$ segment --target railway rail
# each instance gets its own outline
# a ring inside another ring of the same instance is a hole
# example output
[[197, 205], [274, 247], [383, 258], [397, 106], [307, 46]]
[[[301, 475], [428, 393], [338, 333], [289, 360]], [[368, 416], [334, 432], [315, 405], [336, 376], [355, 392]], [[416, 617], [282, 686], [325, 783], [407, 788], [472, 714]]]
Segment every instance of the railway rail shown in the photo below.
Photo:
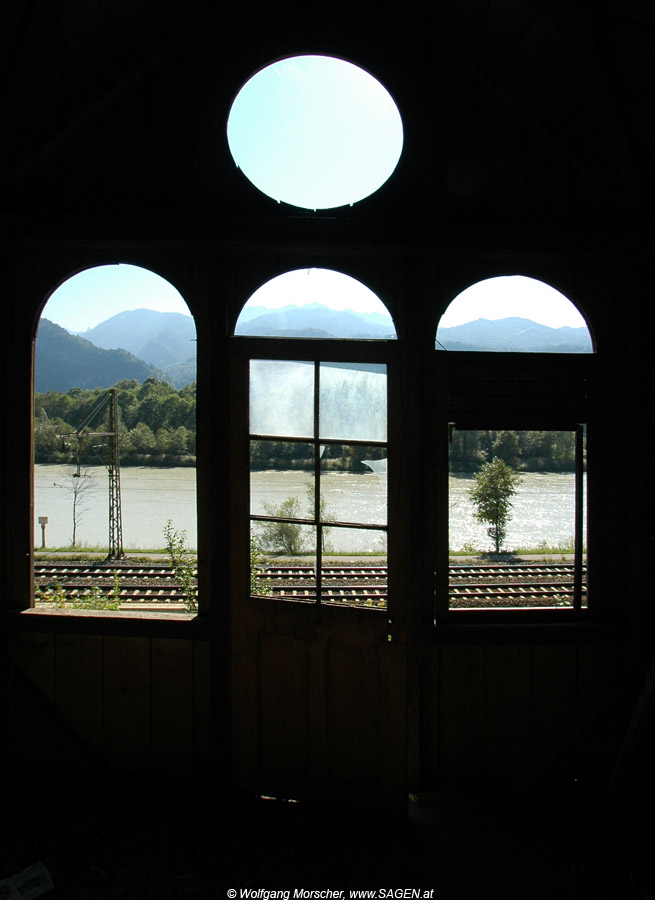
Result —
[[118, 602], [121, 609], [146, 609], [160, 610], [164, 607], [169, 611], [184, 611], [186, 607], [184, 591], [177, 581], [174, 570], [164, 563], [137, 564], [115, 561], [101, 564], [76, 564], [61, 562], [36, 563], [34, 569], [34, 578], [36, 593], [44, 602], [54, 601], [56, 593], [68, 603], [84, 604], [95, 589], [99, 589], [102, 595]]
[[[122, 609], [167, 609], [171, 611], [185, 610], [185, 596], [170, 565], [161, 562], [141, 563], [118, 561], [99, 564], [76, 564], [64, 562], [51, 562], [35, 565], [35, 586], [39, 598], [52, 597], [55, 591], [68, 602], [81, 603], [96, 589], [117, 601]], [[455, 565], [449, 567], [450, 602], [453, 607], [463, 606], [570, 605], [574, 594], [574, 565], [565, 563], [526, 563]], [[322, 598], [328, 604], [380, 607], [385, 606], [387, 591], [387, 567], [379, 565], [346, 565], [330, 564], [323, 567], [321, 573]], [[315, 572], [312, 566], [272, 565], [257, 573], [264, 593], [274, 598], [313, 602], [316, 590]], [[583, 567], [583, 594], [585, 589], [586, 571]]]

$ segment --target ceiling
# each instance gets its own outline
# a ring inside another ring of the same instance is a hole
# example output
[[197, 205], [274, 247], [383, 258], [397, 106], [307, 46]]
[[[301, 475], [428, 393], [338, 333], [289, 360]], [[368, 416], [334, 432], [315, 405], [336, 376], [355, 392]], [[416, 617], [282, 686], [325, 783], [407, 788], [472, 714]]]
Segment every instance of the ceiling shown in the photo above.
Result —
[[404, 116], [407, 156], [394, 185], [364, 210], [370, 216], [408, 215], [446, 220], [509, 221], [528, 212], [547, 223], [647, 225], [655, 196], [653, 111], [655, 7], [651, 2], [571, 2], [567, 0], [403, 0], [398, 2], [246, 4], [200, 0], [12, 0], [0, 10], [0, 207], [7, 211], [114, 210], [121, 204], [137, 211], [267, 213], [230, 168], [222, 130], [230, 99], [250, 73], [278, 56], [306, 51], [342, 55], [368, 68], [391, 90]]

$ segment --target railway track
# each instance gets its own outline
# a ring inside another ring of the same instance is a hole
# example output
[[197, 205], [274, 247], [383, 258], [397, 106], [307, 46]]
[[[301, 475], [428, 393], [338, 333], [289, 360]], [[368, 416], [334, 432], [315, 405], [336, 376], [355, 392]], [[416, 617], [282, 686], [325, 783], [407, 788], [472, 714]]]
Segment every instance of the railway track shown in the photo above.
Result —
[[[172, 568], [165, 563], [136, 564], [120, 561], [100, 564], [76, 564], [56, 562], [35, 565], [35, 583], [37, 598], [53, 597], [55, 590], [69, 602], [82, 602], [96, 590], [118, 602], [122, 608], [185, 610], [185, 596]], [[453, 565], [449, 566], [450, 606], [569, 605], [574, 595], [574, 567], [570, 564], [519, 563], [521, 564]], [[330, 565], [323, 566], [321, 574], [322, 595], [325, 603], [377, 607], [385, 606], [387, 591], [387, 567], [377, 565]], [[310, 566], [269, 566], [257, 574], [268, 596], [300, 602], [314, 602], [316, 590], [315, 570]], [[586, 572], [583, 568], [583, 593]]]
[[40, 595], [46, 601], [54, 602], [56, 592], [69, 603], [85, 603], [96, 589], [111, 601], [119, 602], [121, 609], [146, 609], [161, 610], [163, 606], [169, 611], [182, 611], [186, 609], [184, 592], [177, 582], [173, 569], [165, 563], [155, 563], [144, 565], [126, 564], [120, 560], [111, 563], [79, 565], [61, 562], [37, 563], [34, 568], [34, 578], [37, 601]]
[[[536, 563], [513, 563], [505, 565], [500, 564], [450, 565], [449, 570], [449, 591], [451, 608], [543, 606], [569, 606], [573, 604], [575, 593], [575, 568], [573, 564], [561, 563], [548, 564]], [[586, 567], [582, 569], [582, 595], [584, 600], [586, 589]]]

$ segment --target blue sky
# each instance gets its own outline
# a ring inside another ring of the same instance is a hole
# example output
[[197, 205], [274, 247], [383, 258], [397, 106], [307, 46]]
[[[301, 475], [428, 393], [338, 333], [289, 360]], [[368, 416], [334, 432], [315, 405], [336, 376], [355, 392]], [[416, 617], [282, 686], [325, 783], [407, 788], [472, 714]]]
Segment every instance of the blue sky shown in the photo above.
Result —
[[178, 291], [167, 281], [149, 270], [132, 265], [123, 264], [102, 266], [86, 270], [69, 279], [51, 295], [41, 315], [72, 332], [83, 332], [118, 313], [130, 309], [146, 308], [166, 312], [179, 312], [189, 315], [188, 307]]
[[302, 306], [312, 303], [319, 303], [338, 310], [346, 309], [358, 312], [374, 312], [388, 315], [388, 311], [380, 299], [367, 287], [356, 279], [334, 270], [314, 268], [309, 268], [284, 273], [261, 286], [251, 297], [246, 305], [264, 306], [270, 309], [277, 309], [290, 304]]
[[[169, 282], [152, 272], [135, 266], [125, 264], [103, 266], [87, 270], [71, 278], [52, 294], [43, 312], [43, 316], [73, 332], [83, 332], [118, 313], [130, 309], [145, 308], [190, 314], [184, 299]], [[477, 283], [455, 298], [441, 320], [440, 327], [448, 327], [481, 318], [499, 319], [509, 316], [518, 316], [553, 327], [569, 326], [578, 327], [585, 326], [584, 319], [569, 300], [553, 288], [541, 282], [521, 276], [504, 276]], [[387, 313], [384, 305], [372, 291], [360, 282], [342, 273], [326, 269], [310, 268], [285, 273], [264, 284], [250, 297], [249, 304], [275, 309], [289, 304], [302, 305], [315, 301], [336, 309], [349, 309], [360, 312]]]
[[402, 121], [397, 106], [387, 90], [372, 75], [344, 60], [322, 56], [301, 56], [284, 59], [259, 70], [240, 90], [230, 110], [227, 127], [228, 142], [234, 161], [253, 184], [272, 199], [307, 209], [335, 208], [357, 202], [377, 190], [392, 174], [401, 155], [403, 143]]
[[454, 298], [442, 317], [438, 327], [451, 327], [481, 318], [498, 319], [516, 316], [555, 328], [564, 326], [577, 327], [586, 327], [585, 320], [568, 298], [549, 285], [532, 278], [517, 276], [501, 276], [479, 282], [473, 285]]

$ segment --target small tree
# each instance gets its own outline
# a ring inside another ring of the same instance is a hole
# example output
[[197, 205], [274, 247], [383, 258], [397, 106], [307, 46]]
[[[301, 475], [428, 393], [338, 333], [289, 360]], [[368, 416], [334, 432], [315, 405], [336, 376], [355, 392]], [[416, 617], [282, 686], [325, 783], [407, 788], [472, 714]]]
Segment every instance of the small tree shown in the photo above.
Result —
[[476, 510], [475, 515], [478, 521], [489, 524], [487, 533], [494, 543], [497, 554], [506, 538], [507, 525], [511, 517], [512, 499], [522, 478], [519, 474], [499, 458], [495, 458], [484, 464], [475, 477], [476, 483], [469, 493]]
[[[296, 555], [302, 552], [302, 526], [292, 521], [269, 522], [263, 527], [261, 540], [264, 547], [272, 552], [281, 552], [288, 555]], [[269, 502], [264, 502], [264, 507], [268, 515], [285, 519], [300, 518], [300, 501], [294, 497], [288, 497], [277, 506]]]
[[86, 494], [93, 486], [94, 473], [90, 471], [81, 471], [78, 469], [73, 469], [70, 473], [70, 483], [64, 486], [67, 491], [71, 494], [72, 504], [72, 523], [71, 546], [74, 549], [77, 545], [78, 530], [81, 520], [88, 498]]

